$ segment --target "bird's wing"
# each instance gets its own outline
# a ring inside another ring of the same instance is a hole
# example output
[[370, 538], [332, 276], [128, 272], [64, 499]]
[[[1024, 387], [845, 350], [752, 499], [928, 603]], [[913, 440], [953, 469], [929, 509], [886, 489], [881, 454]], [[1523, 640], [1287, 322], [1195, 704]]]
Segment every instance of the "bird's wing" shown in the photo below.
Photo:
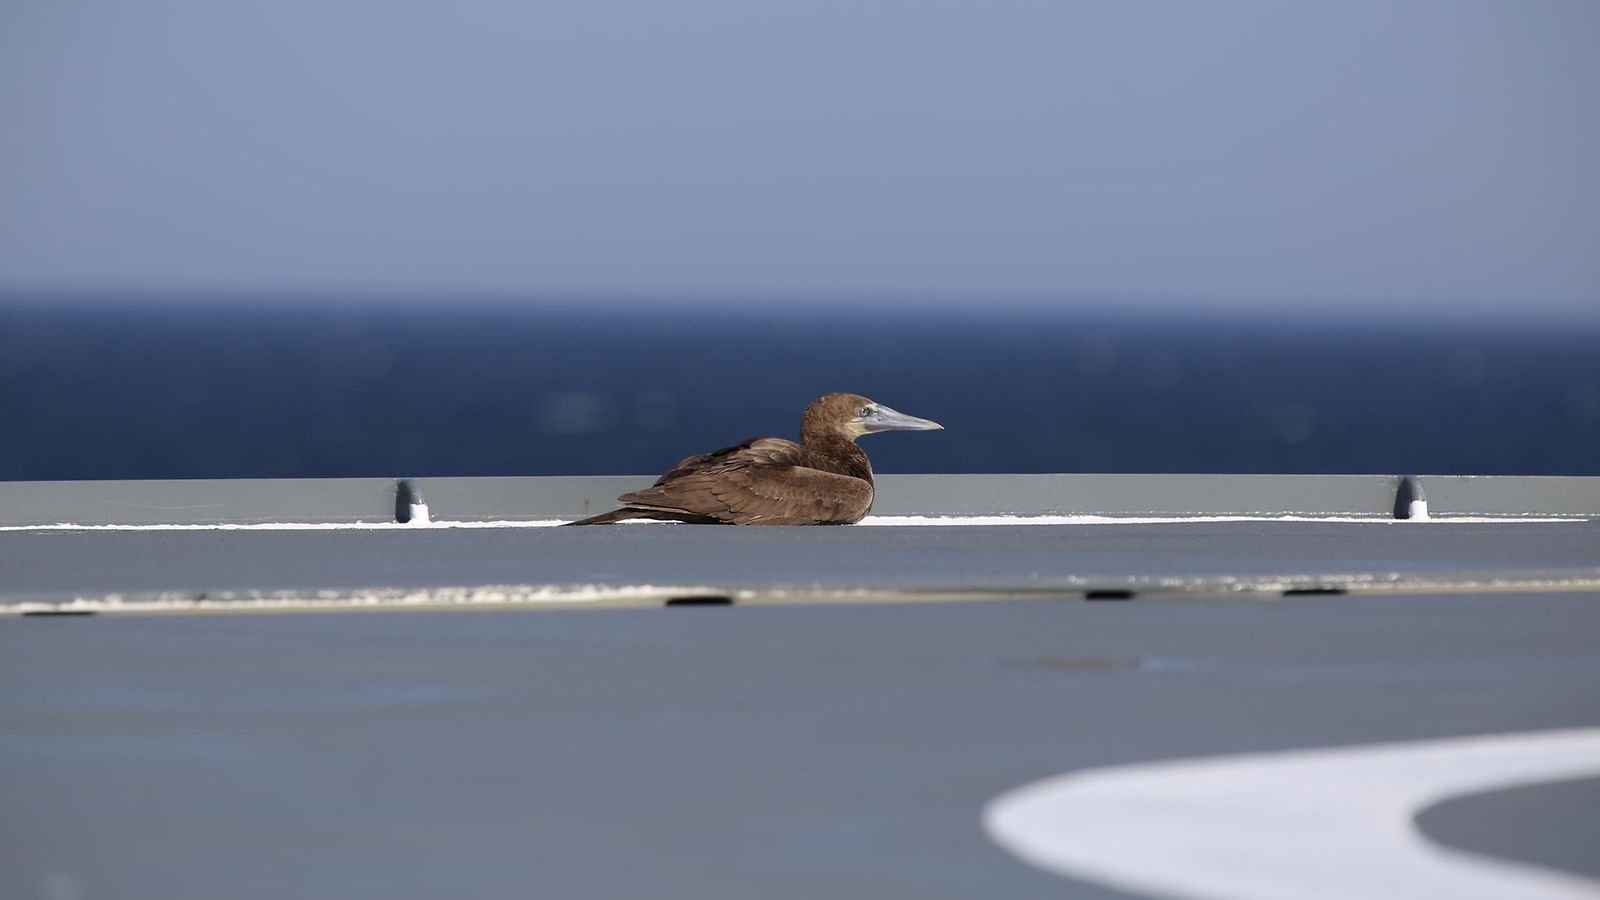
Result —
[[738, 444], [716, 450], [708, 453], [695, 455], [685, 458], [657, 479], [654, 486], [660, 486], [685, 475], [712, 465], [729, 460], [737, 454], [749, 450], [754, 445], [763, 441], [777, 441], [778, 439], [750, 438]]
[[649, 488], [624, 495], [618, 499], [628, 506], [701, 516], [736, 524], [814, 524], [855, 522], [866, 514], [872, 502], [872, 485], [864, 480], [807, 466], [809, 452], [795, 442], [774, 438], [761, 438], [684, 460]]

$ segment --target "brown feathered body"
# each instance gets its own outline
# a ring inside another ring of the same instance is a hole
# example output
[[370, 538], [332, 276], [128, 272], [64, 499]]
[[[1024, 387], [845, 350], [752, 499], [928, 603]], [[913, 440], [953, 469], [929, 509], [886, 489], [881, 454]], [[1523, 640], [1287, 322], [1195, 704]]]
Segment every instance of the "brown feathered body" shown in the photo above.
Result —
[[873, 402], [857, 394], [827, 394], [809, 405], [802, 419], [801, 442], [772, 437], [758, 437], [709, 453], [688, 457], [660, 477], [651, 487], [619, 496], [622, 509], [568, 524], [577, 525], [605, 524], [637, 518], [668, 520], [702, 524], [814, 525], [855, 523], [869, 513], [875, 495], [869, 458], [853, 441], [865, 431], [852, 427], [857, 412]]

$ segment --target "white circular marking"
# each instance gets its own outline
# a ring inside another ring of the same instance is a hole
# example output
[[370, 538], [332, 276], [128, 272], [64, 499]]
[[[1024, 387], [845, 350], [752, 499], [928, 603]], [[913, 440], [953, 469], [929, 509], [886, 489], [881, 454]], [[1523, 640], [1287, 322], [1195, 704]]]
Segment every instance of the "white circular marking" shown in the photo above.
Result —
[[1600, 897], [1600, 880], [1468, 853], [1430, 842], [1415, 828], [1415, 813], [1448, 797], [1529, 783], [1600, 775], [1600, 728], [1584, 729], [1171, 761], [1083, 770], [1029, 784], [998, 797], [984, 809], [983, 824], [991, 840], [1030, 863], [1061, 875], [1162, 897], [1270, 900], [1411, 900], [1415, 898], [1563, 900]]

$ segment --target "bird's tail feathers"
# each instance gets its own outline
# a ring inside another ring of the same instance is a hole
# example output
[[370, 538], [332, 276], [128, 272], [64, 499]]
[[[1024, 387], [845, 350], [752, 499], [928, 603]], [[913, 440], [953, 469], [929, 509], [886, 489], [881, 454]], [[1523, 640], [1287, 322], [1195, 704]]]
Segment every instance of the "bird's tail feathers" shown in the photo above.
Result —
[[624, 507], [610, 512], [571, 522], [565, 523], [562, 527], [569, 525], [594, 525], [609, 524], [632, 519], [644, 519], [695, 524], [728, 524], [722, 520], [713, 517], [699, 515], [681, 510], [632, 507]]
[[622, 508], [605, 513], [566, 523], [562, 527], [570, 526], [611, 524], [626, 520], [638, 518], [655, 518], [648, 511], [626, 508]]

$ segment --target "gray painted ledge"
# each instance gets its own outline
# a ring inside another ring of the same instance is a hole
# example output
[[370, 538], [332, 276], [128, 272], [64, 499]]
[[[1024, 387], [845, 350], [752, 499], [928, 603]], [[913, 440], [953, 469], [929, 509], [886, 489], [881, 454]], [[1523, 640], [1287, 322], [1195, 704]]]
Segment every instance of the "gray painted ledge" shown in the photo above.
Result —
[[[55, 525], [174, 525], [283, 523], [360, 524], [405, 520], [408, 494], [420, 495], [434, 521], [530, 521], [578, 518], [611, 509], [618, 494], [649, 484], [654, 476], [559, 476], [555, 477], [492, 477], [118, 481], [0, 482], [0, 527]], [[1207, 475], [1008, 474], [1002, 475], [880, 475], [875, 516], [1023, 516], [1064, 515], [1196, 517], [1284, 515], [1393, 519], [1404, 479], [1396, 475]], [[1492, 476], [1435, 476], [1418, 477], [1432, 516], [1600, 517], [1600, 477]]]

